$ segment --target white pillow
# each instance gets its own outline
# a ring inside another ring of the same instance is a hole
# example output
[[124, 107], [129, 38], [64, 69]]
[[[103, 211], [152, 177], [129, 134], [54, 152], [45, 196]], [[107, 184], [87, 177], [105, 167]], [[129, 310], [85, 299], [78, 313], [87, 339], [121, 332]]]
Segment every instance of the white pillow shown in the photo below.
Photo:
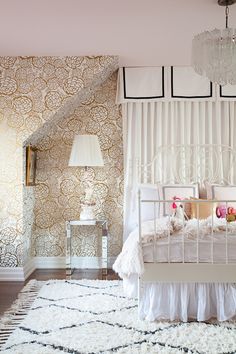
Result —
[[[175, 196], [180, 198], [183, 199], [188, 199], [191, 197], [198, 198], [199, 196], [199, 187], [198, 183], [194, 184], [185, 185], [171, 184], [162, 184], [158, 185], [159, 195], [160, 200], [172, 200]], [[171, 204], [167, 205], [167, 203], [160, 203], [160, 215], [165, 216], [171, 214], [173, 212]]]
[[[205, 184], [207, 192], [207, 199], [212, 200], [210, 199], [217, 200], [236, 200], [236, 185], [229, 185], [211, 184], [206, 181]], [[229, 203], [228, 207], [236, 207], [236, 202], [234, 203]], [[224, 205], [227, 203], [222, 203], [218, 203]]]
[[[159, 203], [148, 203], [141, 203], [141, 220], [142, 222], [150, 220], [153, 220], [154, 218], [158, 218], [160, 214], [159, 207]], [[159, 200], [159, 196], [158, 189], [156, 184], [140, 184], [138, 187], [140, 191], [141, 199], [146, 200]]]

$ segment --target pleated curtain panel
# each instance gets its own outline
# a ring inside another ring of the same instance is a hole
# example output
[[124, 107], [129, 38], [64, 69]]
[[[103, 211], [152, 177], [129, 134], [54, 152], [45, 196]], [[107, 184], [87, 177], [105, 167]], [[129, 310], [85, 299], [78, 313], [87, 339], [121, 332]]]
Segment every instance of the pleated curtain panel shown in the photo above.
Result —
[[[197, 98], [196, 97], [189, 99], [183, 98], [178, 100], [166, 99], [150, 99], [151, 92], [148, 92], [149, 98], [140, 98], [124, 100], [124, 92], [120, 74], [118, 85], [117, 98], [117, 102], [122, 103], [123, 127], [124, 151], [124, 182], [125, 186], [124, 193], [124, 241], [128, 236], [130, 231], [135, 227], [137, 220], [134, 216], [134, 206], [137, 201], [137, 181], [134, 176], [135, 165], [137, 161], [141, 164], [146, 164], [150, 162], [157, 153], [159, 148], [165, 146], [211, 144], [226, 145], [236, 149], [236, 102], [231, 89], [231, 96], [228, 100]], [[145, 181], [145, 183], [164, 183], [172, 177], [164, 174], [162, 175]], [[222, 161], [222, 180], [224, 172], [224, 161]], [[168, 174], [168, 167], [165, 172]], [[124, 84], [123, 77], [122, 82]]]

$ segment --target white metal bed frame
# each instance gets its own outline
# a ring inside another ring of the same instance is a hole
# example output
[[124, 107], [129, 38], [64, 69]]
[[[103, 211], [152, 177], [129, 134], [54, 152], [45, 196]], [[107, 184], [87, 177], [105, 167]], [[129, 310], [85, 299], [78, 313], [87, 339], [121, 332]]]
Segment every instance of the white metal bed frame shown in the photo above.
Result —
[[[219, 183], [230, 184], [235, 183], [236, 175], [236, 151], [227, 146], [220, 145], [187, 145], [171, 146], [165, 146], [160, 148], [154, 158], [148, 164], [136, 164], [136, 176], [138, 183], [155, 183], [159, 182], [183, 184], [194, 182], [199, 182], [201, 185], [205, 179], [212, 183]], [[185, 244], [185, 240], [184, 236], [182, 237], [183, 259], [181, 263], [174, 263], [170, 261], [169, 253], [170, 245], [170, 233], [168, 236], [168, 262], [164, 263], [155, 262], [149, 263], [144, 263], [144, 273], [139, 277], [138, 286], [138, 302], [140, 310], [140, 301], [142, 294], [142, 288], [143, 282], [155, 282], [216, 283], [236, 283], [236, 263], [229, 263], [228, 252], [228, 229], [226, 225], [225, 238], [225, 263], [218, 263], [214, 262], [214, 238], [211, 236], [211, 261], [208, 263], [200, 263], [199, 258], [199, 222], [198, 220], [197, 241], [197, 262], [186, 263], [184, 254]], [[142, 225], [141, 204], [146, 203], [152, 203], [156, 211], [156, 204], [163, 203], [173, 203], [173, 200], [142, 200], [141, 195], [139, 190], [138, 197], [139, 239], [141, 245], [142, 239]], [[159, 178], [163, 176], [163, 167], [166, 163], [165, 158], [167, 158], [170, 178], [166, 180]], [[207, 202], [208, 204], [210, 200], [190, 201], [197, 204], [197, 210], [199, 214], [199, 204]], [[236, 200], [216, 200], [226, 204], [226, 207]], [[213, 209], [213, 204], [217, 202], [212, 199], [212, 211]], [[189, 200], [182, 200], [181, 203], [189, 202]], [[178, 164], [180, 160], [185, 163]], [[177, 167], [180, 166], [180, 171]]]

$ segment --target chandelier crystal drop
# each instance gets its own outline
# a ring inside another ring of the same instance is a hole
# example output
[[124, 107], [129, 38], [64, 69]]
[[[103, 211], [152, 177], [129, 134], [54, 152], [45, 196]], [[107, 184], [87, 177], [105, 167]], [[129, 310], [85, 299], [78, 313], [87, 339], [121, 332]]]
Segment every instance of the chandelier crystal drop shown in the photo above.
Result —
[[206, 76], [209, 80], [222, 86], [227, 84], [236, 85], [236, 29], [228, 28], [228, 5], [234, 3], [235, 1], [219, 0], [218, 4], [226, 6], [226, 28], [221, 30], [219, 29], [215, 29], [211, 31], [205, 31], [195, 36], [192, 43], [192, 65], [195, 71], [202, 76]]

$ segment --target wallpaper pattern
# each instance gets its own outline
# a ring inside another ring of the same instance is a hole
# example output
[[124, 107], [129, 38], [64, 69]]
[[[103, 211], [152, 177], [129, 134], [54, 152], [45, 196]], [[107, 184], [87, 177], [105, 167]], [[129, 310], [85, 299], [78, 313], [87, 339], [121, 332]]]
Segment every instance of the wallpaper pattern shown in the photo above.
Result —
[[[34, 195], [33, 190], [23, 188], [24, 174], [23, 145], [26, 140], [30, 141], [30, 137], [37, 137], [37, 132], [41, 131], [46, 124], [47, 128], [54, 125], [54, 119], [58, 120], [64, 117], [83, 100], [90, 97], [97, 87], [109, 77], [118, 67], [118, 57], [103, 56], [101, 57], [0, 57], [0, 266], [7, 267], [22, 266], [27, 261], [30, 251], [32, 220], [32, 208], [34, 201]], [[43, 145], [50, 144], [44, 130]], [[40, 190], [36, 189], [36, 197]]]
[[[48, 133], [47, 138], [38, 143], [37, 184], [35, 188], [35, 223], [33, 231], [33, 241], [32, 250], [34, 256], [65, 256], [65, 220], [79, 219], [80, 209], [80, 200], [83, 194], [84, 178], [84, 167], [68, 167], [68, 162], [73, 140], [75, 134], [94, 134], [98, 136], [104, 160], [106, 166], [98, 168], [89, 168], [89, 176], [93, 183], [96, 202], [96, 215], [101, 218], [107, 218], [109, 225], [109, 256], [115, 256], [120, 252], [122, 241], [122, 216], [123, 194], [123, 157], [122, 134], [122, 124], [121, 115], [115, 102], [117, 73], [112, 75], [89, 99], [85, 101], [68, 116], [60, 122]], [[75, 256], [101, 256], [101, 237], [97, 237], [102, 232], [96, 227], [83, 227], [74, 228], [74, 236], [72, 240], [72, 251]]]

